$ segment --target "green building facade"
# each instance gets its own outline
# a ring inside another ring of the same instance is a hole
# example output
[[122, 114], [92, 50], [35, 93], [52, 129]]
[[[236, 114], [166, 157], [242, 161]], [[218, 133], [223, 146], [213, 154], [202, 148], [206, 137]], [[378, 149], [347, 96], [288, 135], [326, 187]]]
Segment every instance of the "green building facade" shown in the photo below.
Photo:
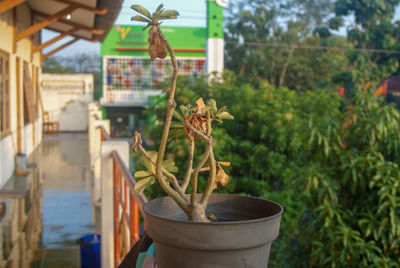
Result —
[[[142, 114], [143, 110], [147, 107], [150, 102], [154, 103], [163, 92], [157, 89], [157, 85], [172, 74], [173, 69], [168, 56], [165, 60], [159, 59], [151, 61], [148, 52], [148, 31], [143, 31], [143, 26], [123, 25], [115, 25], [101, 45], [102, 75], [102, 97], [100, 101], [105, 117], [111, 120], [111, 134], [115, 137], [131, 137], [134, 129], [143, 129], [146, 123], [150, 123], [152, 116], [145, 118]], [[215, 71], [222, 71], [223, 65], [223, 6], [227, 4], [227, 0], [207, 0], [207, 27], [161, 27], [164, 34], [174, 49], [178, 64], [180, 75], [198, 76]]]

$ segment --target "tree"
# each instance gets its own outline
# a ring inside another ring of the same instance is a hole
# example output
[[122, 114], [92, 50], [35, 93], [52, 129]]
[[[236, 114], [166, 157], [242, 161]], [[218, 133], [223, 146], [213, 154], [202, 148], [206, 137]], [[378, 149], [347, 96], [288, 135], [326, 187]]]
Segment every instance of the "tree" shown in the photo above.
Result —
[[239, 2], [238, 6], [230, 9], [225, 35], [226, 45], [226, 68], [232, 70], [237, 73], [242, 81], [249, 82], [256, 86], [266, 82], [278, 86], [286, 86], [292, 89], [300, 90], [305, 88], [309, 89], [324, 85], [330, 85], [334, 73], [346, 70], [347, 66], [347, 55], [337, 50], [309, 49], [332, 45], [345, 46], [346, 42], [345, 38], [324, 36], [313, 33], [316, 26], [328, 24], [328, 18], [333, 15], [333, 6], [331, 1], [302, 1], [298, 0], [288, 1], [274, 1], [252, 0], [254, 1]]
[[398, 0], [389, 0], [385, 1], [375, 0], [338, 0], [335, 4], [335, 12], [336, 16], [332, 21], [337, 22], [330, 25], [331, 29], [336, 29], [338, 25], [343, 25], [343, 20], [350, 16], [354, 16], [354, 23], [351, 25], [347, 25], [347, 36], [350, 43], [357, 49], [364, 49], [365, 51], [358, 51], [350, 54], [349, 57], [351, 69], [338, 75], [336, 80], [346, 85], [351, 94], [355, 86], [360, 83], [370, 83], [374, 88], [385, 77], [400, 73], [399, 66], [400, 54], [389, 53], [400, 49], [399, 41], [400, 35], [399, 22], [393, 22], [394, 12], [400, 1]]

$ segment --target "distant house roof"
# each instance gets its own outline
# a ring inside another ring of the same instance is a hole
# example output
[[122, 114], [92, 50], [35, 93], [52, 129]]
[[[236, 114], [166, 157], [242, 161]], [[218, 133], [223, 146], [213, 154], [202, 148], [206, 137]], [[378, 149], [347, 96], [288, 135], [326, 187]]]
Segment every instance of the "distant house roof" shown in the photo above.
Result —
[[392, 102], [396, 103], [397, 106], [400, 110], [400, 76], [394, 76], [392, 77], [384, 78], [381, 82], [379, 86], [377, 91], [375, 93], [376, 96], [385, 96], [385, 97], [388, 102]]

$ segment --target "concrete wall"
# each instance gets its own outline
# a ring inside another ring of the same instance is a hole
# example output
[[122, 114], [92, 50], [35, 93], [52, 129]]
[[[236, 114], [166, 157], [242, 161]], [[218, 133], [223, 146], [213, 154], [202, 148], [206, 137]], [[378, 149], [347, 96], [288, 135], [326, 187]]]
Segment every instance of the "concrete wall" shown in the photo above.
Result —
[[88, 103], [93, 100], [93, 87], [94, 83], [92, 74], [50, 74], [42, 73], [41, 89], [43, 100], [44, 110], [50, 112], [50, 121], [59, 121], [61, 131], [87, 131], [88, 127], [88, 120], [87, 116], [88, 112]]
[[[24, 104], [23, 100], [24, 96], [23, 87], [23, 70], [24, 62], [27, 62], [32, 77], [32, 70], [38, 68], [39, 72], [39, 78], [40, 80], [41, 66], [40, 53], [31, 54], [32, 48], [40, 43], [40, 36], [38, 32], [33, 35], [17, 42], [15, 53], [13, 47], [13, 27], [14, 23], [13, 10], [8, 11], [0, 14], [0, 33], [1, 39], [0, 46], [0, 50], [9, 55], [9, 65], [10, 105], [10, 118], [11, 132], [0, 136], [0, 189], [12, 175], [15, 167], [14, 157], [17, 150], [17, 71], [20, 72], [19, 91], [20, 98], [19, 103], [22, 125], [20, 132], [22, 142], [21, 151], [25, 153], [29, 156], [42, 140], [41, 121], [41, 114], [39, 110], [39, 117], [35, 122], [31, 122], [24, 125]], [[25, 3], [20, 5], [16, 8], [17, 18], [17, 32], [21, 32], [31, 25], [31, 11], [29, 5]], [[17, 58], [20, 58], [20, 69], [17, 70]]]

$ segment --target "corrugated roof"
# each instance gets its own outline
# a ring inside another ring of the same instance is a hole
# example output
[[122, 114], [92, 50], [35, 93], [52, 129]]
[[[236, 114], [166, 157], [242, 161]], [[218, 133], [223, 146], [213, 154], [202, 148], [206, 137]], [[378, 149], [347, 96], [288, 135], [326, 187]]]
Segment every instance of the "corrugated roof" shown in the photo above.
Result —
[[102, 35], [98, 35], [96, 36], [99, 41], [102, 42], [105, 38], [111, 29], [120, 11], [122, 4], [123, 0], [98, 0], [97, 3], [97, 8], [101, 9], [104, 8], [108, 9], [108, 13], [105, 15], [99, 16], [101, 15], [97, 15], [95, 19], [95, 28], [99, 28], [104, 30], [104, 33]]
[[[112, 27], [120, 11], [123, 0], [27, 0], [36, 18], [40, 20], [51, 17], [59, 12], [61, 12], [70, 6], [75, 6], [70, 13], [66, 13], [56, 21], [45, 27], [50, 30], [63, 33], [76, 29], [73, 33], [69, 33], [70, 36], [81, 39], [93, 41], [103, 41]], [[103, 10], [107, 8], [107, 12], [104, 14]], [[103, 30], [99, 35], [97, 30]]]

